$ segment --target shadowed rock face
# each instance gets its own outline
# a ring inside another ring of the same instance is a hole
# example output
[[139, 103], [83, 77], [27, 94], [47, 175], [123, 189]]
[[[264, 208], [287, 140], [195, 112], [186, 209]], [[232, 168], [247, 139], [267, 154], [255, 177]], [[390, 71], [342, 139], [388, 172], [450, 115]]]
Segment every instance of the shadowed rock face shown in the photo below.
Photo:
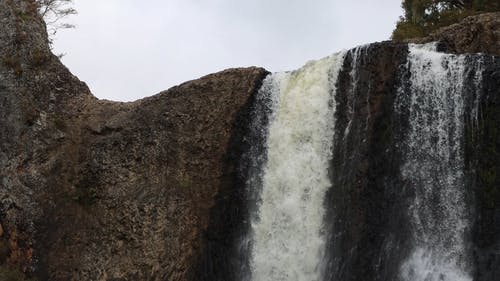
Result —
[[218, 195], [229, 189], [238, 189], [233, 180], [233, 171], [237, 158], [228, 155], [231, 134], [242, 125], [236, 122], [239, 113], [257, 88], [266, 71], [256, 68], [228, 70], [189, 82], [153, 97], [129, 104], [106, 102], [97, 102], [85, 114], [81, 124], [76, 155], [77, 161], [67, 176], [72, 178], [65, 195], [59, 195], [54, 207], [50, 208], [48, 216], [41, 218], [40, 225], [47, 227], [39, 237], [40, 252], [49, 254], [41, 260], [50, 280], [54, 278], [84, 280], [123, 278], [127, 280], [187, 280], [193, 260], [202, 249], [202, 233], [208, 226], [210, 211]]
[[[414, 189], [400, 172], [404, 164], [402, 143], [409, 131], [411, 121], [408, 112], [400, 109], [397, 101], [398, 91], [405, 91], [410, 74], [406, 68], [411, 62], [407, 61], [408, 45], [391, 42], [382, 42], [359, 47], [348, 52], [337, 82], [337, 93], [336, 128], [331, 169], [332, 187], [326, 196], [328, 236], [325, 280], [365, 280], [396, 281], [401, 280], [400, 273], [401, 266], [411, 249], [411, 218], [407, 211], [415, 198]], [[499, 274], [500, 262], [500, 199], [499, 156], [500, 135], [498, 131], [500, 116], [499, 104], [500, 90], [500, 58], [493, 56], [478, 54], [470, 54], [464, 57], [464, 63], [470, 68], [466, 78], [466, 106], [464, 119], [465, 133], [465, 199], [468, 211], [472, 214], [471, 233], [467, 240], [471, 254], [472, 279], [476, 281], [492, 281]], [[475, 64], [483, 64], [482, 83], [478, 85], [474, 83]], [[474, 97], [480, 112], [476, 121], [473, 115]], [[448, 52], [446, 44], [442, 44], [441, 48]]]
[[[250, 132], [251, 112], [259, 107], [255, 94], [268, 72], [261, 68], [231, 69], [188, 82], [154, 96], [130, 103], [113, 102], [95, 99], [85, 84], [72, 75], [50, 51], [44, 23], [38, 16], [31, 0], [0, 0], [0, 279], [7, 275], [48, 280], [239, 280], [235, 268], [246, 268], [245, 260], [234, 251], [235, 243], [249, 227], [246, 221], [245, 170], [255, 169], [245, 156], [247, 150], [264, 151], [265, 141]], [[326, 200], [331, 234], [340, 229], [342, 233], [328, 240], [330, 280], [390, 280], [396, 276], [399, 265], [393, 261], [402, 259], [407, 248], [407, 217], [401, 210], [408, 195], [398, 189], [402, 180], [396, 177], [402, 156], [393, 147], [407, 126], [405, 119], [394, 117], [393, 106], [401, 65], [406, 64], [407, 44], [384, 42], [349, 51], [338, 81], [337, 136], [343, 136], [348, 126], [350, 133], [336, 140], [331, 175], [335, 189], [330, 190]], [[478, 124], [467, 123], [466, 157], [473, 195], [478, 203], [475, 209], [477, 219], [472, 238], [476, 265], [475, 280], [490, 281], [498, 274], [500, 178], [498, 123], [500, 119], [499, 73], [494, 69], [487, 73], [481, 101], [482, 117]], [[498, 14], [488, 14], [468, 19], [422, 41], [441, 40], [448, 51], [459, 53], [483, 51], [499, 55]], [[353, 65], [358, 71], [354, 88], [352, 78]], [[259, 125], [265, 126], [268, 122], [263, 111]], [[498, 63], [498, 58], [491, 57], [491, 63]]]
[[408, 51], [407, 45], [387, 42], [358, 47], [348, 52], [338, 81], [336, 123], [331, 173], [332, 186], [327, 195], [326, 202], [328, 209], [327, 218], [330, 236], [327, 243], [326, 280], [393, 280], [399, 269], [399, 263], [405, 256], [408, 237], [408, 219], [402, 210], [408, 195], [401, 187], [401, 181], [398, 177], [401, 157], [396, 145], [398, 141], [395, 135], [404, 125], [401, 120], [394, 118], [393, 111], [401, 74], [400, 67], [405, 64]]
[[0, 115], [0, 226], [0, 263], [8, 265], [0, 270], [20, 271], [43, 280], [194, 280], [191, 268], [203, 248], [203, 231], [207, 228], [215, 198], [230, 188], [235, 188], [234, 167], [237, 157], [228, 154], [231, 136], [243, 125], [235, 121], [268, 72], [260, 68], [231, 69], [188, 82], [152, 97], [130, 103], [101, 101], [92, 96], [87, 87], [69, 72], [50, 51], [43, 22], [38, 17], [31, 1], [2, 1], [0, 5]]
[[467, 146], [465, 150], [468, 168], [473, 176], [471, 184], [475, 198], [475, 224], [473, 228], [472, 238], [474, 250], [474, 260], [476, 267], [474, 274], [474, 280], [483, 281], [496, 280], [500, 274], [500, 128], [500, 57], [491, 57], [485, 60], [497, 64], [497, 69], [487, 69], [483, 75], [485, 79], [482, 86], [482, 97], [479, 104], [480, 112], [479, 123], [475, 124], [474, 120], [469, 120], [466, 129], [467, 138], [466, 142]]

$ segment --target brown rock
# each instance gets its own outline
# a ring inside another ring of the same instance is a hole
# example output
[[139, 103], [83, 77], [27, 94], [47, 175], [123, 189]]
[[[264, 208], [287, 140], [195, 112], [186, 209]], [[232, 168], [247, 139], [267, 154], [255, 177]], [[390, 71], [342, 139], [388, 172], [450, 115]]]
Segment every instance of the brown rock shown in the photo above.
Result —
[[429, 36], [424, 38], [410, 40], [411, 42], [418, 43], [423, 43], [435, 41], [439, 41], [445, 45], [445, 49], [449, 52], [458, 53], [483, 53], [495, 55], [500, 55], [500, 12], [494, 13], [486, 13], [468, 17], [458, 23], [440, 29], [436, 31]]
[[[50, 51], [43, 21], [35, 14], [29, 14], [26, 7], [32, 0], [11, 1], [0, 0], [0, 217], [4, 226], [9, 225], [9, 255], [6, 259], [11, 266], [41, 280], [187, 280], [193, 265], [203, 246], [204, 236], [218, 192], [232, 188], [231, 174], [224, 168], [235, 165], [228, 158], [228, 149], [233, 132], [241, 126], [236, 121], [240, 111], [244, 109], [267, 73], [264, 69], [253, 67], [227, 70], [185, 83], [155, 96], [130, 103], [97, 100], [83, 83], [71, 74]], [[33, 62], [32, 58], [35, 51], [46, 59]]]

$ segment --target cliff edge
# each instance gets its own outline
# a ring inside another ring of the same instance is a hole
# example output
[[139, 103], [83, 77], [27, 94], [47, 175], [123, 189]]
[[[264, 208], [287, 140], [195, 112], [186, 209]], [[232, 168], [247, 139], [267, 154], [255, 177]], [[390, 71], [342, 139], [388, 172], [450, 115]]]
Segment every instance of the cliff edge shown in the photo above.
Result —
[[182, 84], [160, 94], [131, 103], [114, 102], [95, 99], [85, 84], [72, 75], [50, 51], [45, 28], [32, 1], [0, 1], [0, 278], [33, 278], [41, 280], [188, 280], [193, 273], [191, 269], [202, 249], [203, 234], [208, 224], [211, 209], [217, 197], [234, 185], [235, 156], [228, 153], [233, 137], [242, 125], [236, 121], [268, 72], [260, 68], [230, 69]]
[[436, 41], [440, 41], [448, 52], [457, 53], [482, 53], [500, 56], [500, 15], [499, 11], [494, 13], [485, 13], [468, 17], [457, 23], [437, 30], [427, 37], [408, 40], [413, 43], [426, 43]]

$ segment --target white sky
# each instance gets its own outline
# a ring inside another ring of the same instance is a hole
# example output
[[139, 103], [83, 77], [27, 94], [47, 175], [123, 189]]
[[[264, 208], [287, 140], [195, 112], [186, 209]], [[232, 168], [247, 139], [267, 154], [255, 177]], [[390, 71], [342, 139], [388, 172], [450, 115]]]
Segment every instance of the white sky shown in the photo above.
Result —
[[362, 44], [389, 39], [398, 17], [403, 13], [400, 7], [401, 0], [140, 0], [75, 0], [75, 6], [79, 14], [66, 20], [76, 25], [76, 29], [60, 31], [57, 35], [54, 47], [56, 53], [64, 53], [63, 62], [82, 80], [86, 82], [97, 97], [112, 100], [129, 101], [158, 93], [180, 83], [231, 67], [261, 66], [273, 72], [296, 69], [309, 60], [325, 57], [335, 52]]

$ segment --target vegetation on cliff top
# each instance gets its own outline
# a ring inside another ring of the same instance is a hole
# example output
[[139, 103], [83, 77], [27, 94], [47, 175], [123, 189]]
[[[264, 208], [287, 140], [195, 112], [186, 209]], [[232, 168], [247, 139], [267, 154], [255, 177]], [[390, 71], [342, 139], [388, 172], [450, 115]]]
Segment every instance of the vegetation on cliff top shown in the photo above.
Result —
[[427, 36], [436, 29], [456, 23], [468, 16], [485, 12], [489, 12], [500, 11], [500, 1], [496, 0], [403, 0], [402, 5], [405, 14], [401, 17], [397, 24], [396, 29], [393, 31], [392, 38], [396, 40], [400, 40]]

